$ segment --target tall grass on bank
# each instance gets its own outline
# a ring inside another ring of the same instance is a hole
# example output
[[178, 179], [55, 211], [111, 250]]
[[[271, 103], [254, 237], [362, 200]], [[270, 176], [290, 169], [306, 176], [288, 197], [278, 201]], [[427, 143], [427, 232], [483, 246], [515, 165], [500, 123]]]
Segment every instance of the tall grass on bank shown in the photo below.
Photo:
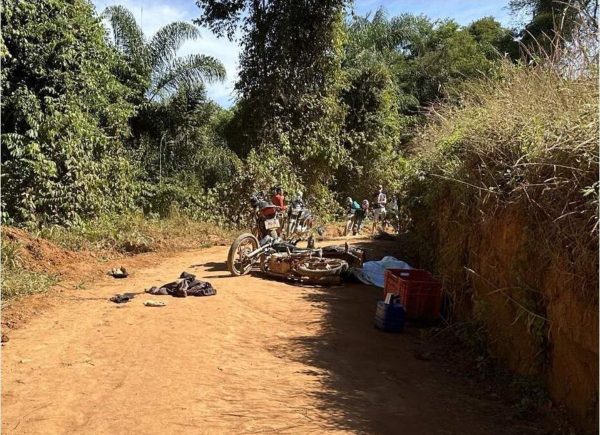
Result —
[[553, 220], [564, 218], [566, 212], [587, 217], [590, 230], [597, 228], [598, 180], [598, 73], [575, 80], [565, 79], [544, 68], [525, 68], [506, 66], [501, 81], [483, 80], [466, 85], [460, 106], [444, 108], [438, 115], [438, 122], [431, 123], [419, 137], [419, 157], [415, 162], [433, 178], [452, 180], [471, 188], [485, 200], [515, 201], [523, 196]]
[[75, 227], [67, 228], [59, 226], [46, 227], [39, 231], [39, 236], [69, 250], [106, 251], [112, 251], [120, 253], [138, 253], [162, 250], [189, 249], [211, 246], [217, 242], [230, 239], [233, 231], [210, 223], [196, 221], [188, 218], [184, 214], [174, 211], [166, 218], [155, 218], [146, 216], [141, 213], [133, 213], [123, 216], [106, 216], [92, 220]]
[[[464, 232], [469, 233], [472, 223], [511, 205], [524, 210], [531, 230], [539, 232], [538, 249], [550, 258], [560, 251], [564, 257], [566, 251], [575, 259], [574, 274], [597, 275], [598, 209], [598, 130], [598, 70], [594, 64], [575, 77], [562, 75], [557, 69], [544, 65], [533, 67], [507, 65], [503, 69], [499, 80], [482, 80], [470, 83], [463, 90], [460, 104], [437, 109], [435, 119], [426, 126], [415, 141], [418, 145], [410, 158], [410, 169], [403, 177], [403, 204], [414, 217], [420, 212], [421, 219], [434, 221], [440, 202], [454, 202], [463, 216], [456, 216], [451, 225], [464, 225]], [[588, 295], [597, 303], [597, 289], [588, 283]]]
[[1, 297], [3, 305], [10, 300], [23, 296], [42, 292], [57, 282], [57, 278], [52, 274], [29, 270], [25, 268], [22, 262], [20, 252], [21, 248], [18, 243], [2, 240], [1, 244], [2, 268], [1, 274], [2, 276]]

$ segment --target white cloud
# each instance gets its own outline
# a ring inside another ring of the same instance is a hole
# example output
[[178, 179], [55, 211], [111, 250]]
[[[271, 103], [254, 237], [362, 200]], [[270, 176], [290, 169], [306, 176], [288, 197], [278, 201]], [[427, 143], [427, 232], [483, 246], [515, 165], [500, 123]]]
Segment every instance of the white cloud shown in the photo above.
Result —
[[[237, 79], [238, 67], [238, 60], [240, 49], [236, 42], [232, 42], [225, 38], [217, 38], [209, 29], [201, 28], [201, 39], [186, 42], [180, 50], [179, 55], [198, 53], [212, 56], [218, 59], [223, 63], [227, 74], [226, 81], [222, 83], [207, 84], [207, 90], [208, 96], [227, 108], [233, 104], [233, 88]], [[189, 0], [182, 3], [175, 1], [169, 2], [157, 0], [146, 1], [142, 0], [92, 0], [100, 14], [107, 6], [118, 4], [124, 6], [132, 12], [141, 26], [146, 36], [150, 37], [163, 26], [174, 21], [190, 21], [199, 16], [200, 10]]]

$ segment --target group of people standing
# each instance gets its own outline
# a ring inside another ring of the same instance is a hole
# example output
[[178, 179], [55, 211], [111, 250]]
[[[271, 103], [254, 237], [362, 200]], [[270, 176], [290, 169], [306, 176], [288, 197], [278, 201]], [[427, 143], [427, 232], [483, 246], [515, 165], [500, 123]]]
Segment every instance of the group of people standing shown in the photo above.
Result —
[[[389, 221], [388, 214], [391, 213], [392, 221], [394, 216], [398, 211], [397, 202], [394, 196], [388, 205], [387, 196], [383, 189], [383, 185], [379, 185], [377, 191], [374, 195], [372, 204], [365, 198], [360, 204], [355, 200], [350, 197], [346, 197], [346, 203], [347, 221], [345, 227], [344, 235], [348, 235], [351, 231], [354, 236], [361, 231], [364, 220], [370, 212], [372, 216], [373, 221], [371, 233], [374, 234], [378, 225], [381, 225], [382, 230], [385, 231]], [[282, 210], [286, 210], [285, 197], [281, 187], [275, 187], [273, 195], [271, 199], [273, 205], [279, 206]], [[302, 193], [299, 193], [297, 200], [302, 201]]]
[[350, 197], [347, 197], [346, 202], [348, 219], [345, 228], [344, 235], [348, 235], [352, 230], [352, 234], [355, 235], [360, 232], [364, 220], [370, 210], [372, 211], [373, 222], [372, 229], [372, 234], [376, 231], [377, 225], [381, 224], [383, 232], [385, 231], [387, 224], [386, 216], [387, 196], [383, 190], [383, 186], [379, 185], [378, 190], [374, 196], [372, 207], [367, 199], [364, 199], [360, 204]]

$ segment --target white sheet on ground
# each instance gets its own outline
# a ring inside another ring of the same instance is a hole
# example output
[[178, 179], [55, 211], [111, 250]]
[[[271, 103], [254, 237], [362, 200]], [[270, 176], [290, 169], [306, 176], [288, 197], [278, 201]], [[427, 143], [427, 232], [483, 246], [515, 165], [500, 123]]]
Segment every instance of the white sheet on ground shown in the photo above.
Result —
[[384, 287], [385, 273], [385, 269], [411, 269], [411, 266], [406, 262], [399, 260], [392, 256], [387, 256], [378, 261], [369, 261], [364, 263], [362, 268], [356, 268], [352, 269], [352, 274], [363, 283], [383, 288]]

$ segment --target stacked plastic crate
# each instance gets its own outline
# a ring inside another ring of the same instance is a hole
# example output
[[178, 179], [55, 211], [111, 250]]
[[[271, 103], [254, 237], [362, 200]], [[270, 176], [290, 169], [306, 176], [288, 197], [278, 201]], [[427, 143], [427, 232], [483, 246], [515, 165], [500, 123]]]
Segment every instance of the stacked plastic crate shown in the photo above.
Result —
[[398, 295], [399, 303], [404, 307], [407, 319], [435, 320], [440, 317], [440, 313], [442, 301], [442, 287], [440, 282], [433, 278], [429, 271], [418, 269], [387, 269], [385, 275], [384, 300], [388, 294]]

